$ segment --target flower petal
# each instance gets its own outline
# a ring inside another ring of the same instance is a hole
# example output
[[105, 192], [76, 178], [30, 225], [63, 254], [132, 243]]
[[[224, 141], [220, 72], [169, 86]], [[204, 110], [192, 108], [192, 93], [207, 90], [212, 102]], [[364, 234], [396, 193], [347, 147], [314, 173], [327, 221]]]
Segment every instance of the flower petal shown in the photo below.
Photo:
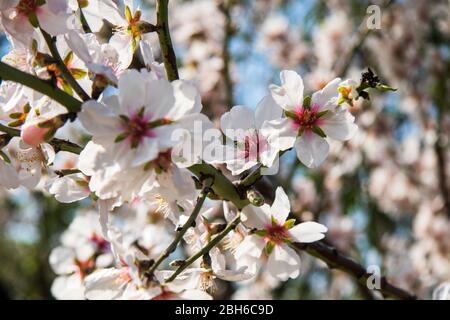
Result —
[[299, 255], [292, 249], [286, 245], [276, 245], [270, 255], [269, 255], [267, 267], [270, 274], [274, 277], [282, 281], [286, 281], [290, 278], [296, 278], [299, 276], [301, 263]]
[[281, 224], [285, 222], [290, 212], [290, 204], [289, 199], [282, 187], [277, 187], [276, 192], [275, 199], [270, 209], [273, 217], [277, 220], [277, 222]]
[[295, 146], [297, 154], [298, 159], [309, 168], [317, 168], [326, 158], [328, 154], [329, 150], [329, 146], [327, 141], [323, 138], [314, 133], [306, 131], [295, 143]]
[[316, 222], [308, 221], [310, 222], [304, 222], [297, 225], [290, 229], [289, 232], [293, 238], [295, 242], [309, 243], [317, 241], [325, 237], [324, 233], [328, 231], [327, 227], [323, 225]]

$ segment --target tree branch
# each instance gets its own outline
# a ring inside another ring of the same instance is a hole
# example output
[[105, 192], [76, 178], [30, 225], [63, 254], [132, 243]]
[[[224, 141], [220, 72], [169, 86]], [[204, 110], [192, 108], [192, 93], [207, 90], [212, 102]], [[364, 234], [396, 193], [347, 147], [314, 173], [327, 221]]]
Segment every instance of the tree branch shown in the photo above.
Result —
[[61, 57], [57, 49], [55, 42], [55, 38], [52, 38], [47, 32], [40, 28], [41, 32], [53, 58], [55, 59], [59, 71], [60, 71], [63, 78], [84, 102], [91, 99], [90, 97], [83, 89], [75, 79], [70, 72]]
[[19, 83], [45, 95], [51, 98], [62, 105], [66, 107], [69, 112], [73, 112], [75, 113], [81, 110], [81, 101], [78, 100], [60, 89], [53, 86], [47, 82], [37, 77], [19, 70], [3, 62], [0, 62], [0, 78], [6, 81], [11, 81]]
[[[345, 256], [335, 248], [327, 245], [321, 241], [307, 244], [300, 243], [296, 243], [295, 246], [297, 249], [305, 251], [311, 255], [325, 262], [330, 269], [338, 269], [352, 276], [362, 285], [366, 286], [369, 277], [373, 276], [373, 274], [367, 272], [364, 267], [353, 260]], [[381, 277], [380, 282], [380, 288], [376, 288], [376, 290], [381, 292], [385, 296], [405, 300], [413, 300], [418, 298], [416, 296], [408, 292], [389, 283], [385, 277]]]
[[156, 5], [157, 15], [157, 32], [161, 49], [162, 56], [168, 79], [171, 81], [179, 79], [176, 58], [170, 35], [168, 19], [168, 4], [169, 0], [158, 0]]
[[239, 214], [228, 224], [227, 224], [226, 228], [218, 234], [204, 247], [199, 251], [186, 260], [184, 264], [179, 267], [165, 282], [167, 283], [172, 281], [183, 271], [190, 265], [194, 262], [201, 257], [206, 254], [222, 240], [227, 234], [236, 228], [240, 221], [240, 216]]

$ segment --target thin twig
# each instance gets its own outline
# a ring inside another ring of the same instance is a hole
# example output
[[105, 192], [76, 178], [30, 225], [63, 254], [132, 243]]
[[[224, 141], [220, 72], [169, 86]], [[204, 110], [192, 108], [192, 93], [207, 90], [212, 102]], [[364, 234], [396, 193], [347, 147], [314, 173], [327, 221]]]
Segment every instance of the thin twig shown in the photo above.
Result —
[[52, 55], [56, 62], [58, 68], [63, 78], [77, 94], [84, 102], [91, 99], [90, 97], [79, 84], [72, 75], [62, 59], [57, 49], [55, 42], [55, 38], [53, 38], [45, 31], [41, 28], [41, 32], [48, 47]]
[[[354, 277], [361, 285], [366, 285], [369, 278], [374, 276], [372, 273], [368, 273], [364, 267], [350, 258], [346, 257], [335, 248], [327, 245], [320, 241], [308, 244], [300, 243], [294, 244], [297, 249], [305, 251], [311, 255], [316, 257], [326, 263], [330, 269], [338, 269]], [[383, 276], [380, 280], [380, 287], [374, 289], [381, 292], [385, 296], [405, 300], [413, 300], [418, 298], [416, 296], [404, 290], [393, 285]]]
[[210, 191], [210, 188], [214, 180], [208, 177], [204, 182], [204, 186], [197, 200], [196, 205], [188, 219], [181, 229], [178, 231], [176, 236], [172, 242], [160, 255], [151, 266], [146, 273], [147, 276], [151, 277], [160, 264], [175, 251], [183, 237], [187, 231], [194, 223], [199, 214], [202, 207], [207, 196]]
[[45, 95], [51, 98], [67, 108], [69, 112], [73, 112], [75, 113], [81, 110], [81, 101], [73, 97], [67, 93], [52, 85], [50, 83], [30, 74], [26, 73], [11, 66], [3, 62], [0, 62], [0, 78], [6, 81], [11, 81], [19, 83]]
[[190, 265], [198, 259], [206, 254], [214, 247], [230, 232], [236, 228], [240, 221], [240, 217], [238, 214], [226, 227], [225, 229], [218, 234], [204, 247], [185, 261], [165, 282], [167, 283], [172, 281], [183, 271]]

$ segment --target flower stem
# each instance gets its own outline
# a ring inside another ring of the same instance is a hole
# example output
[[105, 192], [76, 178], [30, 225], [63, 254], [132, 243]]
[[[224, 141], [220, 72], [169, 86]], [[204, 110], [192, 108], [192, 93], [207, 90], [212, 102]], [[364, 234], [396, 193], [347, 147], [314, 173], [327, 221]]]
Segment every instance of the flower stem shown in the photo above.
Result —
[[204, 247], [185, 261], [165, 282], [168, 283], [172, 281], [183, 271], [190, 265], [198, 259], [207, 253], [221, 241], [230, 231], [234, 230], [240, 221], [240, 215], [238, 214], [226, 227], [223, 231], [222, 231], [215, 237]]
[[55, 38], [52, 38], [47, 32], [42, 29], [40, 29], [46, 43], [52, 55], [56, 62], [59, 71], [60, 71], [63, 78], [77, 94], [84, 102], [91, 99], [90, 97], [83, 89], [75, 79], [63, 61], [59, 53], [55, 44]]
[[194, 223], [202, 207], [207, 196], [211, 189], [210, 188], [213, 182], [213, 178], [207, 178], [204, 182], [204, 186], [201, 193], [198, 198], [196, 205], [188, 219], [181, 229], [177, 233], [176, 237], [172, 242], [160, 255], [152, 265], [146, 273], [147, 276], [152, 276], [154, 272], [157, 268], [169, 255], [175, 251], [179, 243], [187, 231]]

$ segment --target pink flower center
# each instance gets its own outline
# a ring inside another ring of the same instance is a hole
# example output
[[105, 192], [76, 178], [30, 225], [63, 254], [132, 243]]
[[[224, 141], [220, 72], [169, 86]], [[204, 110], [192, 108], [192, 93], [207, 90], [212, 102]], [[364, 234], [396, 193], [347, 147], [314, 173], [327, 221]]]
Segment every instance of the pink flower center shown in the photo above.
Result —
[[102, 237], [98, 235], [95, 232], [91, 235], [90, 240], [90, 241], [94, 243], [97, 247], [97, 250], [101, 252], [108, 252], [110, 249], [110, 245], [108, 241], [107, 241]]
[[250, 133], [245, 136], [244, 141], [244, 152], [243, 157], [247, 160], [258, 160], [258, 158], [259, 154], [267, 150], [267, 142], [265, 138], [260, 134], [258, 133], [259, 134]]
[[280, 244], [285, 240], [289, 238], [289, 234], [287, 230], [284, 225], [282, 225], [275, 223], [270, 224], [265, 226], [265, 231], [268, 233], [265, 235], [265, 239], [268, 243], [268, 241], [272, 241], [277, 244]]
[[139, 113], [132, 116], [132, 117], [121, 122], [122, 126], [123, 133], [126, 137], [127, 141], [134, 147], [136, 147], [141, 143], [142, 143], [144, 138], [152, 138], [156, 136], [152, 129], [149, 123], [151, 117], [148, 113], [147, 115]]
[[36, 12], [36, 10], [38, 6], [38, 0], [21, 0], [16, 7], [16, 9], [18, 13], [23, 15], [28, 16], [32, 13]]
[[294, 112], [293, 123], [293, 127], [297, 130], [310, 130], [314, 126], [319, 126], [321, 121], [319, 111], [320, 107], [318, 104], [314, 104], [310, 108], [306, 108], [302, 106], [297, 107]]

